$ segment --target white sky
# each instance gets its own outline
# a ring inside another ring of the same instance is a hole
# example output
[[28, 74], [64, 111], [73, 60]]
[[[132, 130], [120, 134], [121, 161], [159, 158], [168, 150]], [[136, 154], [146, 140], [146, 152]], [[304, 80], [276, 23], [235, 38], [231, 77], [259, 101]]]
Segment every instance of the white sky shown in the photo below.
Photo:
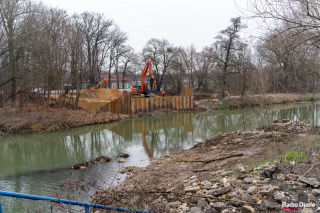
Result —
[[40, 0], [46, 5], [59, 8], [64, 9], [71, 15], [75, 13], [79, 14], [86, 11], [93, 12], [103, 13], [107, 19], [112, 19], [119, 26], [121, 30], [127, 33], [129, 37], [128, 44], [132, 46], [136, 51], [141, 51], [146, 42], [151, 38], [166, 39], [175, 46], [180, 46], [187, 47], [192, 44], [199, 50], [212, 44], [219, 31], [223, 30], [231, 24], [230, 19], [241, 15], [237, 7], [247, 8], [246, 0], [148, 0], [56, 0]]

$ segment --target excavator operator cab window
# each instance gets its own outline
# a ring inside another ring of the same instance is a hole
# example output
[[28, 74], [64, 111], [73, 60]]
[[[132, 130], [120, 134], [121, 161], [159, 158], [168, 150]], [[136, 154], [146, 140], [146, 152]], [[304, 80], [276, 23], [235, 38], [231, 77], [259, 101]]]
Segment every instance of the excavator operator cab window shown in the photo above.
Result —
[[146, 90], [149, 91], [151, 90], [151, 87], [148, 83]]

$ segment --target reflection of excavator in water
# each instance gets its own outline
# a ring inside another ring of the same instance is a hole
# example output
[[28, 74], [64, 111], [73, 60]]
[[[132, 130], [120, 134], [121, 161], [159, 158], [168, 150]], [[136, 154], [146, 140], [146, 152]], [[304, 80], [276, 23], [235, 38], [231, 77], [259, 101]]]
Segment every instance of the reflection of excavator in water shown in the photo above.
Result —
[[107, 86], [107, 80], [102, 80], [100, 81], [99, 81], [96, 87], [94, 87], [88, 88], [91, 90], [100, 89], [101, 84], [104, 84], [102, 85], [103, 87], [101, 88], [106, 88]]
[[142, 142], [146, 152], [147, 152], [148, 156], [150, 161], [153, 160], [154, 154], [154, 145], [156, 144], [152, 143], [151, 149], [149, 149], [146, 138], [146, 133], [144, 132], [142, 132]]
[[[151, 61], [149, 58], [147, 63], [148, 64], [146, 64], [141, 76], [141, 86], [134, 86], [131, 90], [133, 98], [134, 97], [140, 97], [141, 93], [142, 94], [146, 97], [150, 97], [150, 93], [156, 93], [157, 91], [155, 79], [153, 74], [152, 73], [152, 68]], [[145, 77], [148, 70], [149, 70], [150, 80], [150, 84], [146, 84], [145, 81]]]

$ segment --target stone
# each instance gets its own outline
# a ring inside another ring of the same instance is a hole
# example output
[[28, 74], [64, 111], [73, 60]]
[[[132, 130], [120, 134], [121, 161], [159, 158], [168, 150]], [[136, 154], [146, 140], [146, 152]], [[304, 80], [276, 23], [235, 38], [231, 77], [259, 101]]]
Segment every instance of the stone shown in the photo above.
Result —
[[308, 185], [307, 184], [299, 181], [294, 181], [294, 184], [298, 186], [304, 187]]
[[298, 177], [297, 175], [291, 174], [287, 174], [287, 179], [292, 181], [296, 181]]
[[259, 172], [259, 175], [266, 178], [273, 178], [273, 174], [274, 174], [279, 171], [279, 168], [276, 166], [274, 165], [269, 168], [263, 171]]
[[241, 205], [241, 201], [237, 198], [232, 198], [231, 197], [230, 202], [232, 206], [236, 206], [236, 207]]
[[220, 212], [222, 213], [229, 213], [229, 210], [227, 209], [225, 209]]
[[209, 181], [202, 181], [200, 184], [204, 186], [211, 186], [213, 184]]
[[176, 202], [170, 202], [165, 205], [167, 205], [171, 208], [178, 208], [178, 207], [180, 203]]
[[120, 159], [119, 158], [118, 163], [124, 163], [127, 162], [123, 159]]
[[223, 184], [226, 184], [228, 181], [228, 179], [226, 178], [222, 178], [220, 182]]
[[277, 204], [274, 202], [268, 200], [264, 200], [263, 202], [263, 206], [266, 208], [270, 208], [273, 209]]
[[210, 190], [211, 189], [211, 185], [203, 185], [205, 186], [201, 186], [199, 187], [203, 190]]
[[254, 194], [258, 192], [258, 188], [256, 186], [252, 186], [248, 188], [247, 191], [249, 194]]
[[210, 207], [206, 209], [205, 208], [204, 213], [216, 213], [217, 211], [213, 208]]
[[82, 166], [81, 165], [80, 170], [83, 170], [87, 168], [86, 166]]
[[211, 206], [218, 211], [221, 211], [226, 208], [226, 205], [222, 202], [214, 202], [216, 203], [212, 203]]
[[284, 181], [285, 184], [290, 185], [294, 185], [295, 183], [295, 181]]
[[254, 208], [248, 205], [244, 205], [243, 207], [242, 205], [241, 212], [244, 213], [254, 213], [255, 212]]
[[259, 193], [261, 194], [268, 195], [273, 194], [274, 190], [273, 186], [271, 185], [266, 185], [264, 186], [259, 189]]
[[320, 189], [313, 189], [312, 192], [315, 196], [320, 196]]
[[193, 213], [202, 213], [202, 212], [201, 208], [197, 207], [191, 207], [190, 212]]
[[314, 211], [312, 209], [308, 208], [304, 208], [301, 212], [302, 213], [313, 213]]
[[230, 174], [232, 172], [228, 171], [230, 172], [223, 172], [219, 175], [223, 176], [226, 176]]
[[277, 200], [281, 200], [286, 197], [284, 193], [282, 192], [278, 192], [274, 195], [274, 199]]
[[286, 174], [278, 174], [277, 176], [277, 180], [284, 181], [286, 180]]
[[214, 191], [213, 191], [212, 195], [217, 196], [219, 196], [225, 194], [230, 191], [231, 191], [231, 187], [230, 186], [226, 186], [228, 187], [225, 187], [218, 189]]
[[319, 187], [320, 183], [316, 180], [318, 179], [312, 178], [307, 178], [303, 176], [298, 176], [298, 181], [300, 181], [307, 184], [312, 186], [316, 188]]
[[187, 187], [186, 189], [185, 187], [185, 192], [188, 193], [194, 193], [198, 191], [198, 188], [196, 187]]
[[202, 199], [198, 201], [197, 204], [198, 207], [205, 207], [209, 204], [208, 203], [206, 200]]
[[252, 183], [253, 181], [253, 179], [251, 178], [244, 178], [243, 182], [244, 181], [246, 183]]

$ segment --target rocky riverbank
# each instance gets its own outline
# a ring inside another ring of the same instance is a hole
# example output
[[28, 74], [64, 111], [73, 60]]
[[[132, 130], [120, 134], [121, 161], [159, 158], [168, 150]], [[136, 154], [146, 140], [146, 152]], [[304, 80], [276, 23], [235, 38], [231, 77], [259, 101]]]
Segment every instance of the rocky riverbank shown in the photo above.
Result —
[[[92, 202], [113, 206], [120, 206], [128, 208], [158, 212], [190, 212], [194, 213], [207, 212], [289, 212], [296, 211], [311, 212], [320, 211], [320, 190], [319, 186], [320, 162], [319, 152], [320, 148], [320, 127], [311, 127], [307, 122], [294, 122], [286, 120], [275, 122], [271, 125], [258, 128], [254, 130], [242, 132], [238, 131], [219, 135], [198, 144], [189, 150], [182, 151], [155, 160], [148, 166], [144, 168], [130, 167], [120, 170], [129, 174], [125, 181], [116, 186], [98, 192]], [[301, 205], [308, 208], [301, 209]]]

